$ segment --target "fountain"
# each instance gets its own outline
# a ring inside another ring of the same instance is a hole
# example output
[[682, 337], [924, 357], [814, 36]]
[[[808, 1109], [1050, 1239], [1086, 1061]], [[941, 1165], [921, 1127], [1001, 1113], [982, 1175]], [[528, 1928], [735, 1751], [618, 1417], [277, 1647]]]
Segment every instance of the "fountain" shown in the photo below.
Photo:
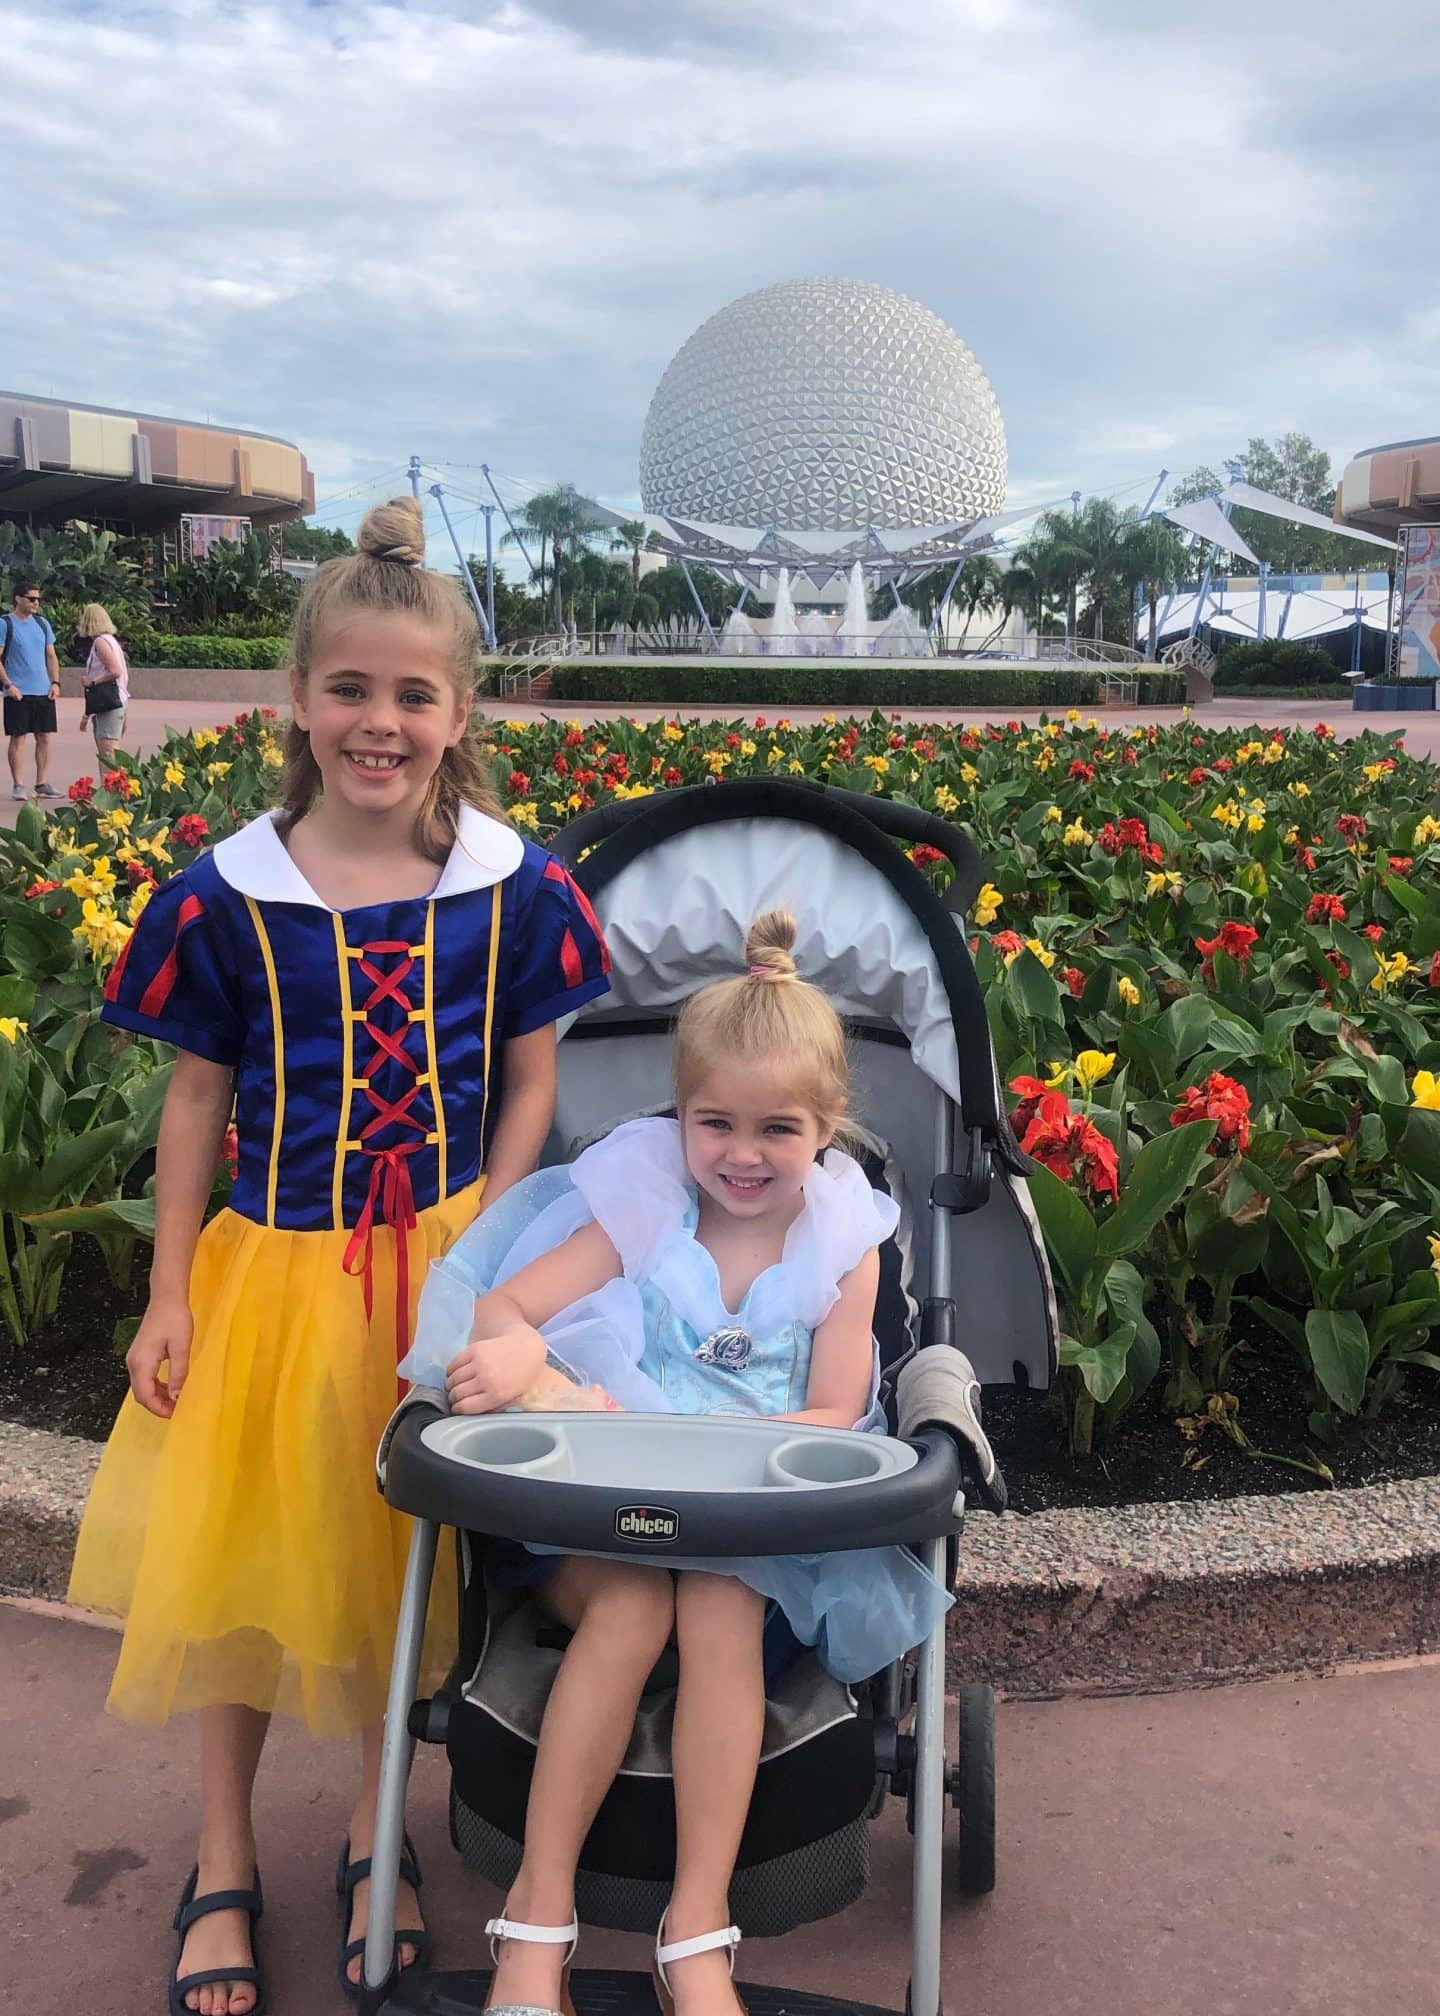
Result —
[[794, 652], [797, 633], [796, 614], [790, 588], [789, 568], [781, 567], [779, 574], [773, 612], [769, 627], [767, 648], [773, 655], [789, 655]]
[[737, 608], [730, 612], [721, 634], [720, 649], [722, 653], [737, 655], [753, 655], [763, 648], [762, 638], [751, 620], [741, 609]]
[[856, 560], [850, 571], [843, 614], [839, 626], [839, 643], [842, 654], [852, 656], [869, 655], [872, 649], [869, 630], [868, 603], [861, 564]]
[[801, 612], [798, 618], [796, 648], [801, 655], [812, 656], [828, 655], [832, 631], [831, 621], [821, 612], [813, 609]]

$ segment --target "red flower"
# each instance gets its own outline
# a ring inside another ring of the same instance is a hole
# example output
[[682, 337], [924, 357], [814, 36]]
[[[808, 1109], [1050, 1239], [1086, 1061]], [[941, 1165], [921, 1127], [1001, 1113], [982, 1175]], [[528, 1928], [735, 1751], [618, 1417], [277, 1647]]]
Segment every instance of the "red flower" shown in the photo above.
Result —
[[673, 788], [682, 784], [683, 780], [682, 772], [676, 767], [672, 765], [667, 767], [663, 770], [661, 782], [667, 787]]
[[127, 773], [122, 769], [117, 767], [103, 772], [102, 778], [103, 788], [110, 793], [124, 797], [129, 796], [129, 781]]
[[1213, 961], [1217, 951], [1223, 951], [1243, 967], [1247, 965], [1259, 934], [1254, 927], [1232, 920], [1222, 924], [1219, 932], [1211, 939], [1197, 938], [1194, 942], [1202, 957], [1202, 978], [1213, 986], [1215, 978]]
[[1328, 962], [1333, 965], [1338, 975], [1342, 980], [1349, 979], [1351, 972], [1350, 964], [1344, 956], [1334, 949], [1329, 949], [1324, 955]]
[[897, 750], [901, 749], [905, 746], [903, 734], [893, 733], [888, 737], [888, 745], [891, 750]]
[[1017, 736], [1023, 732], [1022, 723], [1015, 719], [1009, 719], [1006, 724], [1006, 731], [1011, 734]]
[[1069, 767], [1068, 776], [1072, 779], [1078, 779], [1087, 783], [1094, 781], [1095, 771], [1094, 766], [1077, 757], [1073, 759]]
[[1313, 873], [1316, 867], [1315, 858], [1310, 848], [1297, 844], [1295, 858], [1297, 866]]
[[925, 843], [917, 843], [910, 851], [910, 858], [918, 867], [929, 868], [943, 861], [945, 857], [942, 851]]
[[1305, 922], [1312, 924], [1328, 920], [1344, 924], [1347, 916], [1346, 908], [1338, 895], [1317, 893], [1311, 900], [1305, 912]]
[[1377, 923], [1372, 923], [1363, 927], [1363, 935], [1370, 939], [1373, 944], [1379, 944], [1384, 938], [1384, 927]]
[[1429, 971], [1429, 984], [1433, 987], [1440, 987], [1440, 950], [1432, 955]]
[[1208, 780], [1208, 771], [1204, 768], [1196, 765], [1189, 773], [1188, 782], [1193, 787], [1203, 786]]
[[741, 746], [742, 739], [739, 734], [732, 731], [725, 736], [726, 746], [732, 750], [738, 750]]
[[277, 709], [271, 706], [262, 706], [260, 712], [262, 719], [269, 720], [275, 720], [279, 718], [279, 714]]
[[91, 799], [94, 787], [94, 779], [87, 775], [82, 775], [74, 780], [68, 789], [68, 796], [72, 801], [88, 803]]
[[557, 752], [553, 758], [551, 767], [556, 775], [563, 777], [568, 776], [570, 767], [567, 759], [563, 753]]
[[1223, 775], [1229, 775], [1235, 767], [1233, 760], [1228, 757], [1222, 757], [1212, 766], [1216, 772]]
[[1406, 877], [1413, 870], [1414, 861], [1412, 856], [1389, 855], [1388, 860], [1389, 872]]
[[564, 739], [564, 747], [573, 748], [581, 746], [584, 740], [583, 731], [579, 729], [573, 729], [568, 731]]
[[126, 864], [128, 881], [132, 888], [137, 887], [143, 883], [155, 884], [157, 880], [154, 870], [141, 861], [133, 859]]
[[1315, 738], [1322, 741], [1334, 739], [1335, 731], [1329, 724], [1322, 722], [1314, 726], [1313, 733]]
[[59, 881], [52, 879], [37, 879], [24, 889], [24, 895], [27, 900], [37, 898], [48, 894], [60, 887]]
[[1061, 976], [1072, 997], [1078, 999], [1086, 985], [1086, 976], [1082, 970], [1071, 965], [1063, 968]]
[[177, 819], [173, 829], [176, 837], [185, 847], [199, 847], [208, 836], [210, 830], [206, 818], [199, 813], [187, 813]]
[[968, 751], [974, 751], [981, 746], [980, 737], [974, 729], [967, 728], [958, 737], [959, 745]]
[[1098, 836], [1098, 843], [1102, 850], [1113, 857], [1118, 856], [1122, 850], [1123, 842], [1112, 821], [1106, 821]]
[[1017, 954], [1024, 949], [1025, 942], [1020, 933], [1012, 929], [1003, 929], [990, 935], [990, 944], [997, 954], [1004, 956], [1012, 952]]
[[1088, 1118], [1073, 1111], [1063, 1093], [1045, 1090], [1036, 1107], [1020, 1143], [1022, 1150], [1066, 1182], [1084, 1181], [1098, 1195], [1118, 1196], [1118, 1161], [1115, 1148]]
[[527, 773], [519, 770], [512, 770], [509, 779], [509, 788], [511, 792], [522, 798], [528, 796], [531, 786], [530, 778]]
[[1209, 1153], [1218, 1154], [1222, 1144], [1236, 1152], [1244, 1152], [1249, 1148], [1251, 1128], [1249, 1095], [1237, 1081], [1219, 1072], [1212, 1072], [1202, 1086], [1191, 1085], [1182, 1089], [1179, 1105], [1170, 1114], [1170, 1125], [1174, 1128], [1195, 1120], [1212, 1119], [1218, 1123], [1216, 1135], [1210, 1144]]
[[912, 746], [914, 754], [924, 762], [934, 761], [937, 752], [935, 740], [929, 738], [918, 738]]
[[1021, 1095], [1020, 1102], [1011, 1112], [1010, 1118], [1017, 1137], [1028, 1129], [1041, 1100], [1047, 1096], [1051, 1089], [1042, 1081], [1032, 1075], [1018, 1074], [1010, 1082], [1010, 1089]]
[[764, 730], [767, 726], [767, 718], [763, 716], [756, 716], [754, 725], [757, 730]]
[[593, 767], [578, 767], [573, 774], [573, 781], [577, 787], [583, 790], [588, 788], [595, 782], [597, 774]]
[[227, 1127], [223, 1140], [221, 1154], [221, 1164], [226, 1170], [232, 1183], [236, 1178], [238, 1173], [238, 1155], [239, 1151], [238, 1134], [235, 1125], [231, 1124]]
[[1362, 816], [1346, 812], [1338, 817], [1336, 823], [1336, 831], [1352, 845], [1368, 832], [1367, 822]]
[[1122, 751], [1122, 761], [1132, 767], [1138, 765], [1138, 756], [1136, 750], [1128, 744]]

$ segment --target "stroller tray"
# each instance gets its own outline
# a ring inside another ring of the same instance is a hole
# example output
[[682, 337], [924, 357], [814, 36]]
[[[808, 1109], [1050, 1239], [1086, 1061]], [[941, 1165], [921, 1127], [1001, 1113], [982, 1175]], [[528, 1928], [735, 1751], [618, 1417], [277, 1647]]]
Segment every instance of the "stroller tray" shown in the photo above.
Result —
[[[427, 1973], [412, 1968], [403, 1973], [390, 1995], [377, 2009], [374, 2016], [478, 2016], [484, 2005], [490, 1978], [488, 1972]], [[571, 1990], [577, 2016], [658, 2016], [658, 2006], [648, 1973], [578, 1969], [571, 1977]], [[737, 1988], [751, 2016], [890, 2016], [877, 2006], [777, 1987], [738, 1983]]]
[[930, 1433], [915, 1442], [767, 1419], [594, 1412], [444, 1416], [434, 1407], [419, 1404], [402, 1414], [388, 1451], [384, 1488], [391, 1504], [425, 1519], [497, 1537], [591, 1553], [701, 1556], [832, 1551], [916, 1542], [959, 1529], [958, 1459], [948, 1436]]

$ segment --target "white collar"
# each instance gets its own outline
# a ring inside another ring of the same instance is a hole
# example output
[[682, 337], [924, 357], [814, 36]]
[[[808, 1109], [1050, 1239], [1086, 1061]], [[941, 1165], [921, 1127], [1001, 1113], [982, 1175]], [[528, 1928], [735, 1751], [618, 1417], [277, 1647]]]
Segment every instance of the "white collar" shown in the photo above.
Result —
[[[330, 910], [307, 881], [285, 847], [276, 828], [276, 813], [268, 813], [246, 824], [212, 850], [215, 865], [225, 882], [239, 893], [262, 901], [287, 902]], [[429, 900], [487, 889], [514, 873], [523, 859], [524, 843], [516, 830], [468, 805], [461, 805], [457, 836]]]

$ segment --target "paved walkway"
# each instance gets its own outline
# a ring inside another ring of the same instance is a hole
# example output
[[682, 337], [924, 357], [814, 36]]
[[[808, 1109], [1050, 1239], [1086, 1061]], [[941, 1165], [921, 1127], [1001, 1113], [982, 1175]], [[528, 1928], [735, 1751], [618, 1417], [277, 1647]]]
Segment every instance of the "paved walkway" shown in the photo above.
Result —
[[[1248, 703], [1217, 701], [1193, 713], [1197, 726], [1218, 727], [1255, 724], [1310, 729], [1320, 720], [1328, 721], [1343, 738], [1370, 728], [1381, 732], [1402, 729], [1410, 752], [1440, 758], [1440, 713], [1402, 715], [1356, 715], [1343, 703], [1257, 701]], [[784, 716], [797, 724], [821, 720], [827, 711], [864, 713], [864, 709], [840, 709], [687, 705], [668, 709], [653, 705], [536, 705], [507, 700], [503, 718], [530, 720], [576, 717], [595, 719], [630, 717], [648, 720], [669, 712], [704, 720]], [[211, 702], [144, 700], [131, 702], [125, 746], [147, 754], [162, 744], [168, 726], [183, 731], [230, 722], [244, 704], [218, 696]], [[52, 744], [50, 781], [63, 791], [80, 774], [98, 775], [93, 740], [83, 724], [78, 700], [60, 701], [60, 729]], [[1053, 717], [1059, 710], [992, 708], [968, 709], [925, 708], [893, 710], [903, 719], [966, 722], [1017, 718], [1034, 724], [1045, 710]], [[1115, 728], [1177, 720], [1176, 710], [1109, 709], [1094, 717]], [[10, 796], [8, 773], [0, 772], [0, 824], [12, 824], [16, 807]], [[33, 781], [33, 771], [27, 763], [26, 783]]]
[[[999, 1722], [1000, 1882], [993, 1898], [949, 1911], [944, 1957], [946, 2006], [957, 2016], [1240, 2016], [1355, 2016], [1370, 2009], [1405, 2016], [1435, 2007], [1433, 1927], [1440, 1800], [1440, 1662], [1426, 1662], [1314, 1680], [1175, 1695], [1003, 1706]], [[192, 1728], [136, 1733], [101, 1713], [114, 1636], [54, 1611], [0, 1602], [0, 1906], [6, 1928], [0, 2006], [30, 2016], [159, 2015], [174, 1896], [189, 1867], [196, 1770]], [[333, 1974], [332, 1868], [347, 1808], [348, 1757], [277, 1727], [259, 1788], [266, 1899], [264, 1950], [276, 2016], [343, 2008]], [[876, 1833], [874, 1881], [866, 1899], [838, 1920], [744, 1951], [742, 1974], [899, 2007], [906, 1977], [909, 1846], [897, 1801]], [[482, 1965], [480, 1928], [495, 1895], [461, 1868], [447, 1843], [443, 1760], [422, 1750], [410, 1809], [444, 1966]], [[644, 1967], [641, 1940], [587, 1933], [585, 1964]]]

